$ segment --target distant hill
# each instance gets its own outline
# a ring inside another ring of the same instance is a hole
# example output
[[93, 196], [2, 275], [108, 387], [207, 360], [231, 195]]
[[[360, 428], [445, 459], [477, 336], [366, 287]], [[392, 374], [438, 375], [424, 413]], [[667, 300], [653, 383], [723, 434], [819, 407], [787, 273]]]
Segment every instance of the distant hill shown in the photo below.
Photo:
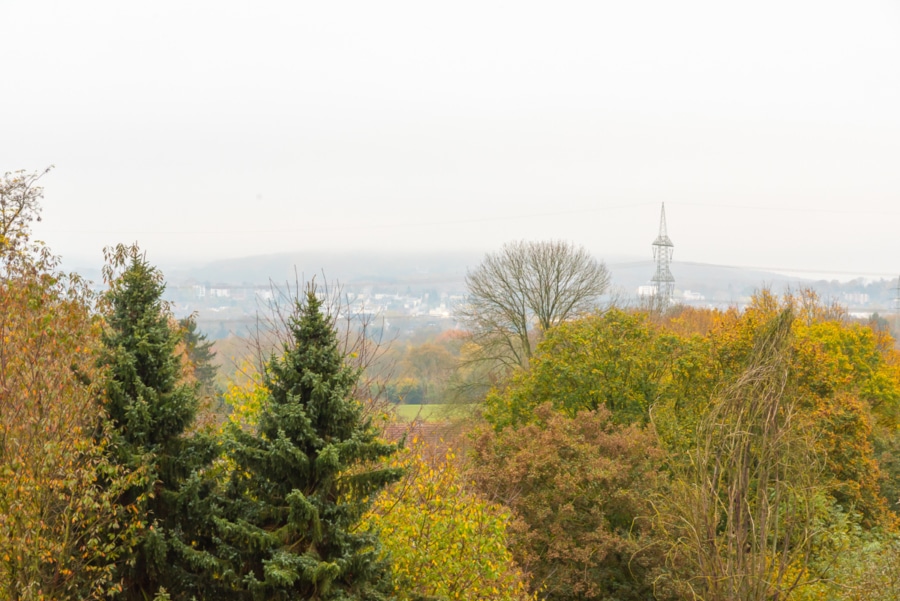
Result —
[[170, 281], [181, 283], [189, 281], [198, 282], [257, 285], [267, 284], [271, 280], [277, 283], [294, 281], [295, 275], [307, 280], [315, 277], [320, 281], [324, 279], [357, 286], [385, 284], [437, 287], [462, 285], [467, 268], [477, 265], [484, 256], [478, 253], [452, 252], [397, 253], [383, 252], [348, 252], [341, 253], [312, 252], [275, 254], [216, 261], [200, 267], [172, 271], [166, 275]]
[[[271, 279], [274, 283], [293, 282], [296, 275], [303, 279], [315, 278], [353, 286], [389, 286], [462, 290], [467, 270], [476, 267], [483, 258], [483, 254], [471, 252], [427, 252], [419, 253], [355, 252], [349, 251], [340, 253], [326, 252], [285, 253], [216, 261], [203, 266], [170, 270], [166, 275], [170, 283], [179, 284], [194, 282], [211, 284], [246, 285], [256, 286], [268, 284]], [[815, 284], [812, 280], [741, 268], [675, 261], [672, 265], [677, 294], [687, 290], [701, 294], [713, 302], [738, 302], [765, 285], [777, 292]], [[606, 262], [610, 271], [613, 286], [626, 296], [635, 294], [639, 286], [648, 285], [655, 269], [651, 260], [630, 261], [625, 258]]]
[[[673, 262], [671, 268], [675, 281], [676, 296], [688, 290], [702, 294], [710, 301], [730, 303], [738, 303], [766, 285], [778, 294], [790, 288], [795, 289], [815, 284], [812, 280], [755, 270], [701, 263]], [[639, 286], [649, 285], [655, 269], [654, 263], [648, 260], [643, 261], [608, 263], [607, 266], [611, 273], [612, 285], [627, 294], [634, 294]]]
[[[454, 327], [454, 321], [443, 316], [453, 296], [465, 294], [465, 274], [480, 264], [484, 254], [471, 252], [424, 253], [349, 252], [287, 253], [215, 261], [204, 266], [166, 269], [167, 297], [177, 308], [179, 316], [196, 313], [202, 329], [216, 339], [224, 338], [231, 332], [244, 332], [255, 325], [260, 308], [265, 305], [270, 283], [283, 290], [284, 283], [292, 285], [296, 277], [307, 281], [314, 277], [331, 285], [337, 282], [347, 292], [361, 295], [373, 306], [390, 313], [393, 326], [411, 332], [417, 328]], [[675, 301], [694, 305], [726, 307], [745, 305], [753, 293], [767, 286], [776, 294], [808, 287], [817, 291], [824, 301], [835, 300], [860, 315], [873, 312], [891, 313], [897, 282], [830, 282], [743, 268], [674, 261], [671, 266], [675, 281]], [[611, 276], [611, 300], [628, 304], [637, 301], [638, 287], [649, 285], [654, 269], [654, 262], [624, 257], [606, 259]]]

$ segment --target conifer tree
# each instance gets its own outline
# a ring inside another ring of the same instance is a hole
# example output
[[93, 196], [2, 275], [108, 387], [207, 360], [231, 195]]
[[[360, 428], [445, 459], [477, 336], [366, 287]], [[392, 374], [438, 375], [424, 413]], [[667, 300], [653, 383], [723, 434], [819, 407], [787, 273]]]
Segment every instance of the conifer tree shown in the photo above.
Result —
[[213, 343], [207, 339], [207, 334], [199, 332], [195, 314], [179, 320], [178, 324], [181, 332], [182, 342], [186, 359], [203, 394], [212, 395], [217, 394], [215, 379], [218, 369], [214, 362], [216, 353], [212, 348]]
[[269, 360], [265, 381], [267, 392], [256, 433], [247, 433], [234, 426], [231, 456], [236, 468], [227, 491], [231, 500], [229, 524], [221, 536], [232, 547], [233, 587], [241, 590], [241, 598], [257, 600], [304, 599], [328, 600], [381, 599], [390, 593], [388, 565], [380, 559], [377, 535], [356, 529], [375, 494], [402, 474], [397, 468], [372, 469], [371, 462], [390, 456], [397, 448], [378, 440], [373, 426], [363, 417], [361, 404], [352, 396], [359, 372], [344, 364], [332, 323], [322, 311], [322, 304], [311, 285], [289, 323], [293, 341], [283, 347], [283, 356]]
[[136, 245], [129, 247], [120, 245], [105, 251], [107, 263], [103, 274], [110, 288], [106, 296], [106, 327], [102, 337], [105, 350], [101, 361], [110, 369], [104, 399], [106, 412], [114, 425], [112, 445], [116, 460], [130, 470], [144, 472], [143, 484], [130, 489], [120, 502], [135, 505], [140, 533], [131, 561], [122, 567], [124, 599], [148, 599], [160, 594], [164, 588], [176, 599], [191, 588], [190, 562], [185, 562], [184, 551], [195, 546], [198, 527], [190, 521], [202, 514], [196, 471], [211, 461], [212, 445], [201, 437], [183, 435], [194, 419], [197, 406], [195, 388], [182, 382], [182, 364], [175, 350], [181, 334], [170, 324], [171, 312], [161, 297], [165, 288], [161, 272], [148, 263]]
[[198, 330], [196, 315], [193, 314], [177, 321], [181, 339], [179, 345], [185, 369], [191, 381], [195, 383], [195, 388], [198, 404], [194, 429], [209, 431], [222, 423], [228, 414], [223, 399], [223, 390], [216, 382], [218, 367], [215, 363], [216, 353], [213, 349], [213, 343], [207, 339], [207, 335]]

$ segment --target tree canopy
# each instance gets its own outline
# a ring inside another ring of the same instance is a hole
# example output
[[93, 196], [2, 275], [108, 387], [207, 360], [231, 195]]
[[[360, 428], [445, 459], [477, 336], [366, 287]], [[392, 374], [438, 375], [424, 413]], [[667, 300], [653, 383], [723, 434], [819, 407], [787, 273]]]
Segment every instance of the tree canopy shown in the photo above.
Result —
[[59, 270], [58, 261], [45, 246], [30, 239], [28, 224], [38, 219], [40, 188], [34, 184], [39, 176], [19, 173], [0, 178], [0, 598], [27, 600], [58, 599], [102, 599], [117, 591], [120, 583], [114, 566], [128, 558], [135, 530], [120, 523], [134, 508], [120, 502], [120, 494], [134, 483], [131, 475], [108, 458], [108, 429], [99, 398], [109, 374], [95, 362], [100, 344], [100, 324], [94, 313], [95, 298], [85, 280]]

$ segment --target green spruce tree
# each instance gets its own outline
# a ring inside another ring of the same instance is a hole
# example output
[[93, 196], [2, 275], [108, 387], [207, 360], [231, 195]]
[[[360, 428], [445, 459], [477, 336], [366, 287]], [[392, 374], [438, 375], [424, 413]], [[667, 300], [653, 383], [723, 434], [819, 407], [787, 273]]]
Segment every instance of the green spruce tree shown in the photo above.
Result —
[[161, 272], [148, 263], [138, 247], [119, 245], [105, 251], [107, 262], [104, 273], [109, 289], [106, 295], [103, 363], [109, 370], [104, 399], [105, 410], [114, 425], [111, 444], [116, 460], [130, 470], [143, 473], [142, 484], [131, 488], [119, 502], [137, 507], [135, 518], [139, 534], [129, 561], [121, 566], [122, 598], [130, 600], [152, 599], [166, 590], [173, 599], [188, 598], [197, 585], [195, 581], [213, 561], [207, 556], [198, 557], [205, 545], [204, 533], [210, 523], [209, 511], [204, 507], [210, 487], [201, 483], [198, 471], [212, 460], [214, 445], [207, 437], [185, 435], [194, 420], [197, 407], [196, 387], [182, 382], [183, 368], [176, 348], [181, 334], [173, 324], [169, 306], [161, 299], [165, 287]]
[[185, 367], [191, 378], [196, 384], [196, 391], [198, 399], [198, 407], [195, 426], [199, 429], [210, 429], [220, 425], [227, 417], [228, 411], [223, 399], [224, 389], [216, 381], [218, 367], [215, 362], [216, 353], [213, 349], [213, 343], [208, 340], [206, 334], [198, 330], [196, 315], [192, 314], [179, 320], [178, 325], [181, 336], [180, 347], [183, 352]]
[[208, 340], [206, 334], [199, 331], [196, 319], [196, 313], [179, 320], [178, 324], [181, 332], [182, 342], [187, 361], [191, 367], [194, 377], [199, 384], [202, 393], [217, 396], [218, 392], [215, 380], [218, 369], [215, 363], [216, 352], [212, 349], [213, 343]]
[[282, 357], [269, 360], [265, 382], [268, 390], [256, 434], [233, 428], [231, 432], [234, 439], [230, 455], [236, 468], [229, 486], [230, 520], [221, 537], [232, 547], [233, 587], [241, 591], [240, 599], [265, 600], [309, 599], [322, 600], [381, 599], [389, 595], [389, 566], [378, 558], [378, 540], [373, 534], [356, 530], [375, 493], [401, 476], [399, 470], [372, 466], [395, 452], [396, 446], [379, 441], [369, 421], [363, 417], [361, 404], [351, 396], [360, 372], [345, 365], [333, 326], [322, 310], [322, 304], [311, 285], [289, 323], [293, 341], [284, 347]]

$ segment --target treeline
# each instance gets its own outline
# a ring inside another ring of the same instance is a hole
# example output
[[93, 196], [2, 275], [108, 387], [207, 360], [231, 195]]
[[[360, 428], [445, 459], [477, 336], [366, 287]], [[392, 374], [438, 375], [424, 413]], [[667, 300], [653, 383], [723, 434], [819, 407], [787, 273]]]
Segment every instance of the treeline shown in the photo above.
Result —
[[[452, 441], [412, 432], [401, 445], [383, 439], [391, 415], [373, 400], [382, 384], [363, 373], [369, 350], [341, 334], [314, 285], [299, 291], [278, 316], [279, 332], [218, 401], [210, 348], [190, 321], [178, 323], [163, 300], [164, 278], [136, 245], [106, 249], [106, 292], [95, 296], [77, 275], [62, 273], [50, 250], [31, 239], [29, 224], [40, 215], [38, 177], [11, 173], [0, 187], [0, 599], [391, 599], [708, 600], [883, 600], [900, 598], [898, 523], [900, 492], [900, 359], [888, 331], [848, 320], [839, 307], [823, 305], [810, 293], [779, 297], [763, 290], [745, 312], [649, 306], [646, 310], [596, 309], [592, 299], [604, 286], [602, 265], [560, 243], [510, 245], [507, 256], [519, 271], [512, 281], [560, 291], [559, 282], [530, 276], [530, 268], [564, 277], [583, 264], [583, 285], [568, 287], [569, 303], [509, 285], [514, 303], [469, 309], [473, 331], [435, 341], [430, 347], [397, 349], [401, 375], [441, 386], [422, 393], [433, 400], [453, 388], [475, 411]], [[483, 299], [502, 289], [479, 277]]]
[[893, 599], [900, 593], [895, 569], [900, 558], [897, 537], [900, 359], [887, 332], [847, 321], [839, 308], [823, 306], [809, 293], [779, 298], [762, 291], [745, 312], [675, 308], [659, 314], [615, 310], [561, 324], [546, 334], [529, 368], [518, 373], [506, 389], [489, 394], [484, 405], [485, 429], [477, 439], [473, 455], [479, 489], [509, 507], [518, 517], [510, 538], [514, 558], [531, 574], [533, 589], [551, 599]]

